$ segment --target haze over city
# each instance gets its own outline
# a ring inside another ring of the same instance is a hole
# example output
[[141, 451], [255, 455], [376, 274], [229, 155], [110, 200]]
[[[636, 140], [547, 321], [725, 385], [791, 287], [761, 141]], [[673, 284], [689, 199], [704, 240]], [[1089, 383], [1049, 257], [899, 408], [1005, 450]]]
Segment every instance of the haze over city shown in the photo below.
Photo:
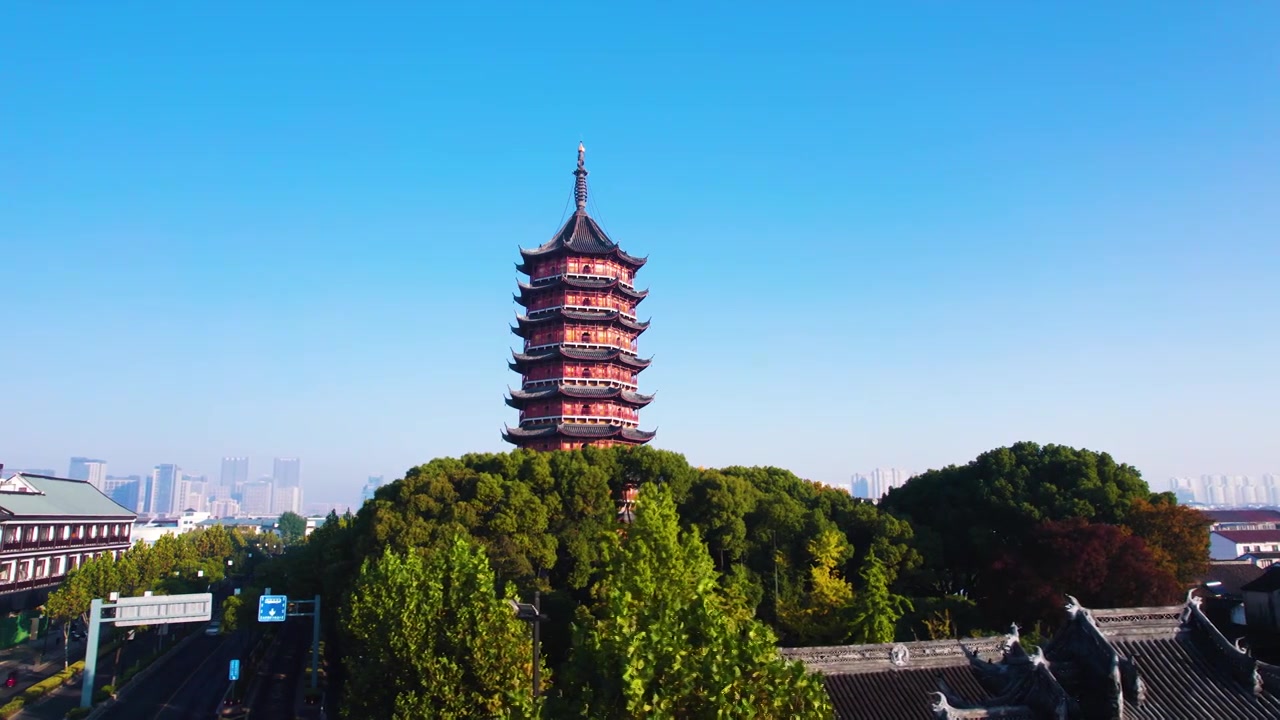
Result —
[[252, 457], [251, 476], [268, 473], [273, 457], [300, 457], [307, 501], [354, 503], [367, 476], [393, 478], [429, 458], [508, 449], [498, 433], [517, 419], [502, 394], [520, 379], [508, 369], [517, 249], [546, 242], [571, 206], [575, 146], [586, 142], [593, 215], [630, 252], [651, 257], [638, 282], [654, 291], [639, 313], [654, 320], [641, 352], [656, 358], [643, 383], [658, 399], [643, 412], [656, 447], [683, 452], [695, 466], [773, 464], [833, 485], [876, 467], [937, 468], [1022, 439], [1100, 449], [1138, 467], [1156, 491], [1172, 476], [1277, 474], [1280, 242], [1277, 5], [1156, 3], [1057, 11], [1043, 6], [901, 3], [878, 12], [706, 5], [672, 19], [596, 5], [535, 14], [520, 5], [438, 11], [398, 6], [353, 22], [343, 10], [298, 4], [248, 9], [23, 5], [6, 8], [0, 29], [8, 70], [0, 81], [0, 254], [3, 258], [0, 463], [63, 471], [70, 456], [102, 457], [121, 476], [169, 463], [215, 478], [222, 456]]

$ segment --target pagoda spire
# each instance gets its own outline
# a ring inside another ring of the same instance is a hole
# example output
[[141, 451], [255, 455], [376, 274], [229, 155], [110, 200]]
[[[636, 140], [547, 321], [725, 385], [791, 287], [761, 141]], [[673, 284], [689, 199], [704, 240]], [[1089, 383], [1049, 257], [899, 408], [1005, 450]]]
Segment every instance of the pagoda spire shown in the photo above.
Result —
[[587, 195], [588, 191], [586, 178], [589, 172], [585, 169], [585, 147], [581, 141], [578, 150], [577, 169], [573, 172], [576, 177], [575, 186], [575, 198], [577, 210], [577, 214], [586, 214]]

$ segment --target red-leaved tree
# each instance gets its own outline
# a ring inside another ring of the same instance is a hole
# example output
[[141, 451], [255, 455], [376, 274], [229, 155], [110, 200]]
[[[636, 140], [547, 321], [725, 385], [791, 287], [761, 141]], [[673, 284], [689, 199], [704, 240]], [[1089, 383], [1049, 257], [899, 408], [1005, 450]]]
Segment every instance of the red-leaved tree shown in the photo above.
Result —
[[987, 610], [988, 621], [995, 627], [1015, 620], [1025, 627], [1060, 619], [1066, 593], [1075, 596], [1085, 607], [1104, 608], [1160, 605], [1174, 603], [1180, 599], [1181, 587], [1168, 565], [1155, 556], [1144, 540], [1123, 527], [1074, 519], [1039, 523], [1019, 547], [1006, 549], [987, 571], [984, 597], [979, 599], [979, 606]]

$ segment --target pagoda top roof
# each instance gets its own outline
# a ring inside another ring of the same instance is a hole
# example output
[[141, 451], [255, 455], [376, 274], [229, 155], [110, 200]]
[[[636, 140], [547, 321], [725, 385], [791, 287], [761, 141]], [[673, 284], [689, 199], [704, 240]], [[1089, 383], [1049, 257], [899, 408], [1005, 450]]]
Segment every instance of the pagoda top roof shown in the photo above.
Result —
[[628, 442], [645, 443], [656, 437], [656, 431], [644, 431], [633, 428], [606, 424], [561, 423], [531, 428], [516, 428], [504, 427], [503, 437], [510, 442], [521, 440], [553, 437], [558, 436], [570, 438], [597, 439], [618, 438]]
[[575, 187], [576, 211], [551, 239], [537, 248], [529, 250], [521, 248], [520, 253], [525, 260], [540, 257], [565, 253], [614, 256], [619, 261], [634, 268], [642, 267], [648, 259], [632, 256], [622, 251], [618, 244], [611, 240], [595, 220], [588, 215], [586, 208], [588, 195], [586, 177], [589, 173], [585, 168], [585, 148], [580, 144], [578, 151], [578, 165], [574, 173], [576, 178]]
[[518, 403], [531, 400], [549, 399], [559, 397], [586, 399], [619, 399], [625, 404], [642, 407], [653, 401], [654, 395], [640, 393], [609, 386], [589, 386], [561, 384], [557, 386], [532, 390], [509, 390], [511, 401]]

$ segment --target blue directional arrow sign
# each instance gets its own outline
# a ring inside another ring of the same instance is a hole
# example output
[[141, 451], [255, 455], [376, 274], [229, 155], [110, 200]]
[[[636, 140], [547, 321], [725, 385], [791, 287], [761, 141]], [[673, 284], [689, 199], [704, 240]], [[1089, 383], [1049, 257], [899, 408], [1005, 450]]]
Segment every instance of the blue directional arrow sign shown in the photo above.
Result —
[[231, 659], [229, 667], [229, 680], [234, 681], [238, 680], [240, 675], [240, 659]]
[[283, 595], [265, 595], [260, 596], [258, 609], [258, 618], [259, 622], [284, 622], [287, 615], [287, 596]]

